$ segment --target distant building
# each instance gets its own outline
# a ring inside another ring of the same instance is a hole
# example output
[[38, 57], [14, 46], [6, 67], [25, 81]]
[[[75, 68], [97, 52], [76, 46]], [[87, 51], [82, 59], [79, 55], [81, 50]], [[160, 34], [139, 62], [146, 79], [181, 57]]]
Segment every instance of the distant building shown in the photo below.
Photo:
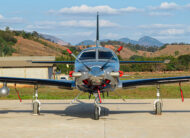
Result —
[[56, 68], [53, 64], [43, 64], [31, 63], [31, 61], [55, 61], [55, 57], [51, 56], [26, 56], [22, 57], [18, 56], [20, 57], [0, 57], [0, 76], [13, 77], [30, 78], [50, 79], [52, 79], [54, 78], [54, 72]]

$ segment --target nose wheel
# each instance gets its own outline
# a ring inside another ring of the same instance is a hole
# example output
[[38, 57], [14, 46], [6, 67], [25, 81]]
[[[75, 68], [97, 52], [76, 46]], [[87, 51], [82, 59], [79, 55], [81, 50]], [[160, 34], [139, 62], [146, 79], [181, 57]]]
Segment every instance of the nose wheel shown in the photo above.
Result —
[[95, 96], [94, 107], [94, 120], [99, 120], [100, 115], [101, 111], [101, 109], [100, 104], [99, 106], [100, 101], [99, 97], [97, 93], [95, 93], [94, 96]]
[[94, 114], [94, 118], [95, 120], [99, 120], [100, 114], [100, 107], [96, 107], [95, 105]]

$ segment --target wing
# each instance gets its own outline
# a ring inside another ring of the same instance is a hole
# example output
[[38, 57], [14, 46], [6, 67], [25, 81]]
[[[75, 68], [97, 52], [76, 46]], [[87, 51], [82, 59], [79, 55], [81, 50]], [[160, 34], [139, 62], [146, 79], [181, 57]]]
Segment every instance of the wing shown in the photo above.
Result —
[[186, 82], [190, 81], [190, 76], [184, 76], [182, 77], [176, 77], [160, 78], [145, 79], [131, 80], [120, 80], [120, 84], [123, 85], [120, 87], [124, 88], [138, 86], [147, 85], [151, 85], [164, 84], [171, 83], [182, 82]]
[[36, 63], [40, 63], [53, 64], [74, 64], [74, 61], [31, 61], [29, 62]]
[[69, 89], [71, 89], [75, 87], [75, 81], [71, 80], [59, 80], [43, 79], [27, 78], [23, 78], [7, 77], [0, 77], [0, 82], [15, 83], [25, 84], [40, 85], [44, 85], [59, 86], [62, 88]]
[[169, 61], [120, 61], [120, 64], [124, 64], [135, 63], [167, 63]]

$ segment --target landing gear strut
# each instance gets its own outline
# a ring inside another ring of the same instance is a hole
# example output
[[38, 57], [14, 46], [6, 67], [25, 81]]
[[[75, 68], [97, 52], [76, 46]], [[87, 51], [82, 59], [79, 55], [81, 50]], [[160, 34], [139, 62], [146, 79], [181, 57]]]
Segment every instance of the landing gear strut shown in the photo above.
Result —
[[157, 115], [161, 115], [162, 113], [162, 103], [160, 99], [160, 87], [161, 86], [157, 85], [157, 98], [154, 102], [154, 106], [155, 114]]
[[41, 104], [39, 100], [38, 99], [38, 86], [36, 85], [34, 86], [34, 90], [33, 103], [33, 115], [39, 115], [40, 113], [40, 104]]
[[100, 100], [98, 94], [99, 93], [94, 93], [95, 98], [94, 105], [94, 118], [95, 120], [99, 120], [101, 109], [100, 104], [99, 106]]

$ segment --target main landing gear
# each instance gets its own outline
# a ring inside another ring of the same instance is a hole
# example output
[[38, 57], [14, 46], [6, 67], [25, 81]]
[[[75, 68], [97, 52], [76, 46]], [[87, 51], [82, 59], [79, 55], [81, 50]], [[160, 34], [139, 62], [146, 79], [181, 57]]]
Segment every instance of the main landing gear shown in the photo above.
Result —
[[155, 114], [157, 115], [161, 115], [162, 113], [162, 107], [163, 105], [161, 100], [160, 99], [160, 87], [158, 84], [157, 89], [157, 98], [154, 102], [154, 106]]
[[101, 108], [99, 104], [100, 104], [100, 99], [98, 93], [94, 93], [95, 98], [94, 105], [94, 118], [95, 120], [99, 120], [100, 115], [101, 111]]
[[33, 103], [33, 115], [39, 115], [40, 113], [40, 104], [41, 104], [39, 100], [38, 99], [38, 87], [36, 84], [34, 87], [34, 92], [33, 101], [32, 105]]

